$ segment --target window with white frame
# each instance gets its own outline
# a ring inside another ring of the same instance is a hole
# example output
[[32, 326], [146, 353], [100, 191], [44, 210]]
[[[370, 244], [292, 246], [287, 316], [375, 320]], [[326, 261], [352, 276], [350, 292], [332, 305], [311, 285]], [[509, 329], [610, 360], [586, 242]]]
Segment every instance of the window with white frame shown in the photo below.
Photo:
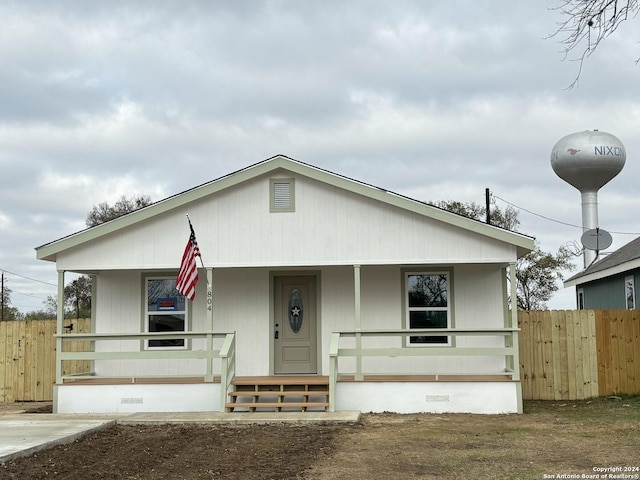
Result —
[[[406, 301], [407, 310], [406, 316], [409, 329], [451, 328], [451, 321], [449, 287], [449, 272], [434, 272], [414, 273], [406, 273], [405, 279]], [[420, 335], [418, 336], [410, 336], [409, 345], [450, 344], [450, 336], [438, 336]]]
[[[176, 277], [146, 277], [145, 282], [146, 303], [145, 312], [145, 328], [147, 332], [185, 332], [187, 325], [187, 303], [185, 297], [176, 290]], [[186, 348], [186, 338], [164, 339], [150, 339], [146, 341], [146, 348]]]
[[634, 282], [634, 276], [625, 276], [625, 304], [627, 309], [635, 309], [636, 307], [635, 291]]

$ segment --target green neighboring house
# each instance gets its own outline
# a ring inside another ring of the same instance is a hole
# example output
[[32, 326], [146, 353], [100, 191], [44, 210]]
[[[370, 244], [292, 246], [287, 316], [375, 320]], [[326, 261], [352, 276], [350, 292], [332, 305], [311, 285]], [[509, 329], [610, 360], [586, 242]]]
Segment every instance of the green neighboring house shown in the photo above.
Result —
[[640, 236], [582, 271], [563, 282], [565, 287], [576, 286], [577, 309], [637, 309], [638, 288], [640, 284]]

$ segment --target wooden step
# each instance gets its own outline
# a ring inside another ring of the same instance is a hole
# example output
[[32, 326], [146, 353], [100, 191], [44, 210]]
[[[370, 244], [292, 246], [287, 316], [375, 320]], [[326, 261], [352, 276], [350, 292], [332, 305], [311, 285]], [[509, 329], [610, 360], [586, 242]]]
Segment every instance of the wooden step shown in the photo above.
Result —
[[231, 384], [236, 385], [316, 385], [328, 385], [329, 381], [328, 376], [271, 376], [267, 377], [253, 376], [246, 376], [244, 377], [235, 377]]
[[225, 404], [226, 411], [237, 411], [237, 409], [248, 409], [251, 413], [259, 409], [274, 409], [278, 411], [295, 408], [304, 412], [310, 409], [317, 409], [328, 410], [328, 402], [329, 392], [328, 377], [308, 376], [299, 377], [287, 376], [276, 376], [272, 377], [236, 377], [232, 383], [234, 391], [229, 393], [229, 403]]
[[327, 396], [330, 392], [327, 390], [294, 390], [290, 391], [272, 390], [267, 391], [259, 390], [261, 391], [241, 390], [229, 392], [229, 396], [234, 397], [267, 397], [271, 396], [280, 397], [290, 397], [301, 396], [305, 397], [314, 396]]
[[226, 404], [226, 408], [236, 411], [237, 408], [249, 409], [250, 412], [254, 412], [258, 409], [264, 408], [267, 409], [275, 409], [275, 411], [279, 412], [283, 409], [294, 408], [303, 412], [308, 411], [309, 408], [327, 410], [329, 405], [328, 402], [250, 402], [244, 403], [234, 402]]

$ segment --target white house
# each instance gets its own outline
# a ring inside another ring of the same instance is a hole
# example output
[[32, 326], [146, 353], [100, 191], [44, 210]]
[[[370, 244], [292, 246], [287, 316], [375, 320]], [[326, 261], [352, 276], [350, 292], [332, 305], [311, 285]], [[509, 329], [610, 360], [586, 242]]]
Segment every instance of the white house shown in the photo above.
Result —
[[[460, 412], [493, 413], [520, 412], [522, 407], [517, 344], [517, 310], [515, 306], [515, 279], [508, 280], [518, 258], [533, 249], [533, 239], [448, 212], [442, 209], [279, 155], [112, 220], [36, 248], [38, 259], [55, 262], [59, 275], [57, 366], [54, 406], [56, 412], [215, 411], [311, 409], [412, 412]], [[92, 333], [65, 333], [61, 299], [66, 271], [93, 277]], [[203, 262], [193, 303], [175, 291], [175, 280], [189, 233], [187, 213], [193, 225]], [[66, 375], [65, 361], [86, 359], [91, 366], [85, 374]], [[86, 352], [68, 351], [69, 339], [86, 340]]]

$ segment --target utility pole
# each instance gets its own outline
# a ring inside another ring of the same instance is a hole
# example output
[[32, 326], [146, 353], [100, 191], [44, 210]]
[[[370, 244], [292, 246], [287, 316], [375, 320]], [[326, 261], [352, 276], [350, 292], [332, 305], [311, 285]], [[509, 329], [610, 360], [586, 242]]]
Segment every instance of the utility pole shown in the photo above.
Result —
[[489, 224], [491, 223], [490, 218], [490, 192], [489, 188], [486, 188], [485, 191], [486, 212], [486, 223]]

